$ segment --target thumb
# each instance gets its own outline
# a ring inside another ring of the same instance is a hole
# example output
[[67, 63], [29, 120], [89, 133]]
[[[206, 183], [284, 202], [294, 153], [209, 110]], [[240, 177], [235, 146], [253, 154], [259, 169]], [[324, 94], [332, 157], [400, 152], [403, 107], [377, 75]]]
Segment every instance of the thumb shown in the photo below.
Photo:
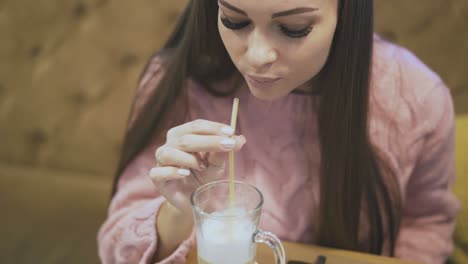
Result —
[[[216, 166], [220, 166], [218, 167], [224, 166], [224, 164], [228, 156], [229, 152], [210, 152], [207, 158], [209, 165]], [[236, 144], [233, 149], [233, 151], [238, 151], [244, 146], [246, 142], [246, 138], [245, 137], [241, 135], [242, 136], [235, 136], [232, 138], [236, 140]]]

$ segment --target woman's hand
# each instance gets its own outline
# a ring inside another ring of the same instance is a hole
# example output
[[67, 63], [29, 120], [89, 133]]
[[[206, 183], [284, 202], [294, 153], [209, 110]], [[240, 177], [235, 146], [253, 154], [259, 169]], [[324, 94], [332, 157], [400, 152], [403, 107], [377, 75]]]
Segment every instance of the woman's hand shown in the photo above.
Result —
[[156, 224], [156, 230], [158, 230], [158, 250], [154, 260], [161, 260], [172, 254], [179, 244], [188, 237], [192, 229], [193, 219], [191, 213], [190, 196], [195, 189], [201, 185], [221, 178], [224, 173], [224, 164], [229, 151], [233, 150], [237, 151], [247, 142], [243, 136], [234, 136], [232, 128], [224, 124], [203, 120], [196, 120], [173, 128], [168, 131], [165, 144], [160, 147], [155, 151], [156, 161], [156, 166], [150, 170], [150, 177], [155, 185], [167, 200], [160, 209]]
[[223, 176], [224, 172], [225, 161], [230, 150], [239, 151], [246, 141], [244, 136], [233, 136], [234, 131], [230, 126], [215, 122], [204, 120], [195, 120], [170, 129], [167, 134], [166, 143], [157, 149], [155, 153], [156, 161], [156, 166], [150, 172], [150, 176], [154, 184], [171, 205], [185, 213], [190, 212], [190, 196], [195, 189], [201, 185], [219, 179]]

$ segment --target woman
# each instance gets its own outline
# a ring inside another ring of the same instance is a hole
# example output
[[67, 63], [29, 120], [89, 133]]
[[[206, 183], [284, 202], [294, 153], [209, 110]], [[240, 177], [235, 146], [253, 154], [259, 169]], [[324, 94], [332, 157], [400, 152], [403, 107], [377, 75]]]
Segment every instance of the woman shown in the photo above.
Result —
[[[190, 1], [165, 47], [151, 59], [140, 81], [132, 112], [115, 183], [115, 190], [108, 216], [98, 235], [100, 257], [104, 263], [183, 263], [194, 242], [192, 231], [193, 225], [188, 198], [199, 183], [193, 179], [195, 174], [204, 183], [224, 177], [224, 162], [229, 151], [237, 150], [236, 179], [255, 184], [266, 198], [260, 227], [274, 232], [286, 240], [392, 256], [429, 263], [443, 263], [452, 251], [451, 235], [459, 205], [450, 189], [454, 179], [453, 156], [453, 108], [449, 91], [438, 76], [407, 51], [373, 35], [373, 1], [329, 0], [218, 0]], [[233, 97], [240, 98], [238, 126], [234, 133], [228, 126]]]

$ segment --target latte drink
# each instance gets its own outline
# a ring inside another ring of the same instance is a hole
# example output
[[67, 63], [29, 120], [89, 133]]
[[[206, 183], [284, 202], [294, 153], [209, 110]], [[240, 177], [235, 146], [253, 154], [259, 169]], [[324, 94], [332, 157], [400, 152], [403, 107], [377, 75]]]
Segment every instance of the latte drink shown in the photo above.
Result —
[[[247, 213], [244, 209], [238, 208], [234, 208], [212, 213], [210, 218], [205, 220], [201, 226], [201, 230], [197, 230], [198, 264], [255, 264], [255, 257], [256, 245], [253, 240], [253, 235], [256, 229], [255, 223], [246, 215]], [[230, 219], [229, 215], [235, 215], [235, 218]]]

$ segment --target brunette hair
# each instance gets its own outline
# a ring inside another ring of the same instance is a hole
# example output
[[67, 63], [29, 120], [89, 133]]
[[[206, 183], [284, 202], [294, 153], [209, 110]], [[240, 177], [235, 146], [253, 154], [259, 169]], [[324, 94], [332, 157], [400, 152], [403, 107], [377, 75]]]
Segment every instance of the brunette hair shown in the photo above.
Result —
[[[389, 253], [393, 255], [399, 228], [401, 210], [399, 189], [395, 178], [386, 167], [376, 150], [371, 144], [368, 131], [369, 101], [374, 29], [373, 20], [373, 0], [338, 0], [338, 22], [328, 60], [316, 79], [320, 87], [319, 122], [319, 132], [321, 156], [320, 177], [320, 206], [317, 214], [318, 226], [317, 243], [324, 246], [381, 254], [387, 238]], [[155, 135], [162, 139], [169, 127], [182, 123], [186, 117], [187, 106], [186, 81], [192, 79], [203, 85], [211, 93], [217, 96], [225, 96], [235, 91], [236, 85], [229, 91], [217, 91], [212, 84], [239, 75], [222, 43], [217, 27], [218, 6], [216, 0], [190, 0], [177, 23], [175, 29], [161, 51], [156, 54], [164, 59], [164, 75], [154, 91], [127, 132], [114, 182], [113, 194], [115, 194], [119, 177], [128, 164]], [[367, 244], [359, 244], [360, 223], [368, 223]]]

